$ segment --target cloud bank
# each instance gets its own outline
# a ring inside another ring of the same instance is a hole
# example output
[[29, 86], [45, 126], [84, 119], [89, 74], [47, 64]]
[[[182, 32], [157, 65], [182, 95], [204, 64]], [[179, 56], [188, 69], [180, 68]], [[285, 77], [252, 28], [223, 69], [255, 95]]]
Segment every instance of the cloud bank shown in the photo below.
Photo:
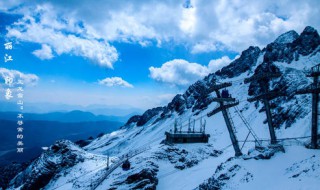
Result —
[[23, 10], [24, 17], [20, 19], [11, 26], [7, 27], [8, 31], [6, 35], [7, 38], [14, 38], [21, 41], [41, 44], [42, 48], [33, 52], [34, 55], [41, 59], [50, 59], [54, 57], [53, 52], [58, 55], [66, 54], [70, 54], [84, 57], [101, 66], [113, 68], [113, 63], [118, 60], [118, 53], [116, 49], [105, 40], [94, 38], [88, 35], [84, 34], [86, 28], [82, 26], [80, 21], [77, 21], [72, 18], [64, 19], [58, 16], [53, 6], [45, 5], [42, 6], [38, 5], [35, 10]]
[[[110, 44], [117, 42], [135, 43], [145, 46], [154, 44], [159, 45], [173, 42], [186, 45], [192, 53], [214, 52], [220, 50], [227, 50], [239, 52], [251, 45], [264, 46], [269, 42], [274, 40], [274, 36], [293, 29], [300, 33], [306, 25], [310, 25], [319, 30], [320, 26], [319, 14], [320, 8], [318, 0], [274, 1], [265, 1], [245, 0], [241, 1], [227, 0], [208, 1], [204, 0], [191, 0], [186, 2], [165, 0], [157, 1], [142, 0], [133, 2], [124, 0], [110, 1], [97, 0], [93, 3], [89, 1], [31, 1], [22, 5], [22, 1], [17, 0], [13, 2], [0, 3], [0, 10], [8, 10], [14, 7], [11, 12], [25, 15], [25, 16], [8, 29], [8, 37], [13, 37], [22, 40], [47, 45], [58, 55], [65, 53], [69, 53], [87, 58], [103, 66], [111, 68], [118, 59], [118, 51]], [[36, 54], [40, 58], [51, 58], [40, 53]]]

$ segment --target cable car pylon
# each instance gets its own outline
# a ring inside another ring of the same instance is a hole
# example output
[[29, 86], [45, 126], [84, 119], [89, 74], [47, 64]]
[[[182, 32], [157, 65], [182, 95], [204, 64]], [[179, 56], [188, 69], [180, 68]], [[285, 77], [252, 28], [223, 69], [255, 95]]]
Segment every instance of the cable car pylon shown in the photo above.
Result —
[[224, 90], [222, 96], [219, 90], [230, 86], [233, 84], [231, 83], [223, 83], [218, 85], [213, 85], [210, 89], [210, 91], [215, 91], [217, 98], [213, 98], [212, 101], [215, 101], [219, 103], [219, 107], [218, 107], [207, 114], [208, 118], [215, 114], [221, 111], [223, 115], [229, 134], [235, 153], [236, 158], [237, 157], [242, 155], [242, 154], [241, 150], [240, 150], [237, 138], [235, 134], [234, 128], [232, 125], [232, 123], [229, 115], [227, 109], [235, 106], [239, 104], [239, 101], [236, 101], [234, 97], [233, 99], [226, 90]]

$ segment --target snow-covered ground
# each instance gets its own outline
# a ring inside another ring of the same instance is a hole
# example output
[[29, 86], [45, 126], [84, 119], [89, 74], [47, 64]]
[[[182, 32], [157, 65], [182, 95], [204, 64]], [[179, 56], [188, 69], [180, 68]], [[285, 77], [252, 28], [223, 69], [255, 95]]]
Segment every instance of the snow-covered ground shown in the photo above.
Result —
[[301, 146], [289, 146], [285, 148], [286, 152], [284, 153], [278, 153], [269, 160], [244, 160], [240, 158], [229, 161], [221, 165], [218, 170], [211, 179], [220, 179], [214, 183], [210, 183], [217, 185], [221, 189], [257, 189], [266, 190], [271, 189], [275, 190], [290, 189], [301, 189], [314, 190], [319, 189], [320, 173], [319, 174], [320, 162], [320, 151], [308, 150]]

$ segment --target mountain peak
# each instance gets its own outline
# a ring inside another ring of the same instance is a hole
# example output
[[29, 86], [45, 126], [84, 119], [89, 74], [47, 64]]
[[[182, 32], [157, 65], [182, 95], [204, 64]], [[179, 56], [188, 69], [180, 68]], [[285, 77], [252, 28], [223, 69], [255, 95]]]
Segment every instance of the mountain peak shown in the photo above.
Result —
[[317, 30], [310, 26], [306, 26], [304, 30], [303, 31], [303, 32], [307, 32], [312, 33], [317, 32]]
[[299, 37], [299, 35], [296, 31], [292, 30], [289, 31], [279, 36], [274, 42], [277, 43], [282, 44], [291, 43]]
[[228, 65], [224, 67], [220, 70], [215, 73], [218, 76], [229, 78], [235, 77], [249, 70], [252, 66], [256, 64], [257, 59], [259, 56], [261, 52], [260, 48], [256, 46], [250, 46], [249, 48], [245, 50], [241, 53], [240, 57], [235, 60]]
[[36, 159], [29, 165], [27, 169], [17, 175], [17, 176], [9, 183], [15, 187], [23, 186], [21, 189], [40, 189], [46, 186], [50, 181], [52, 176], [56, 175], [60, 172], [67, 168], [73, 167], [75, 165], [80, 162], [83, 162], [86, 157], [86, 152], [82, 149], [77, 146], [69, 140], [59, 140], [46, 151], [42, 153], [40, 157]]
[[319, 51], [319, 49], [317, 49], [320, 44], [320, 37], [317, 31], [317, 30], [310, 26], [307, 26], [300, 35], [298, 39], [293, 42], [294, 45], [301, 48], [297, 48], [300, 54], [305, 56], [306, 55], [307, 55], [314, 51], [314, 50]]

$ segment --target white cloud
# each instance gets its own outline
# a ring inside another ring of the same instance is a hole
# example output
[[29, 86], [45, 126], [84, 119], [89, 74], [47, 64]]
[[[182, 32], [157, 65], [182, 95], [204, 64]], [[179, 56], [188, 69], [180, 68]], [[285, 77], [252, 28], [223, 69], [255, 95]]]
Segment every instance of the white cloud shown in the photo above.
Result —
[[315, 14], [319, 14], [320, 6], [315, 7], [317, 3], [317, 0], [298, 0], [293, 2], [289, 1], [257, 1], [253, 0], [235, 1], [226, 1], [222, 0], [218, 1], [209, 1], [200, 0], [195, 2], [195, 7], [197, 7], [197, 16], [199, 23], [197, 32], [199, 36], [209, 42], [220, 43], [225, 47], [231, 50], [239, 52], [252, 45], [264, 46], [274, 40], [280, 34], [289, 30], [293, 29], [301, 32], [305, 26], [310, 25], [319, 29], [320, 25], [319, 19], [315, 19]]
[[52, 49], [50, 48], [51, 47], [45, 44], [42, 44], [42, 45], [41, 49], [37, 50], [36, 50], [32, 53], [40, 59], [43, 60], [48, 59], [52, 59], [54, 57], [52, 53]]
[[212, 60], [211, 59], [208, 65], [208, 67], [210, 71], [211, 73], [212, 71], [212, 73], [217, 71], [218, 70], [219, 70], [225, 66], [226, 66], [232, 62], [232, 61], [228, 56], [224, 56], [218, 59]]
[[106, 78], [102, 80], [98, 80], [99, 84], [108, 86], [109, 87], [120, 86], [122, 87], [133, 88], [133, 85], [131, 84], [119, 77], [109, 77], [111, 78]]
[[[228, 56], [224, 56], [217, 59], [211, 60], [207, 66], [196, 63], [191, 63], [185, 60], [181, 59], [176, 59], [169, 61], [165, 63], [159, 68], [151, 67], [149, 68], [150, 74], [149, 76], [156, 81], [166, 83], [171, 85], [180, 86], [187, 86], [206, 76], [211, 73], [213, 73], [225, 66], [229, 65], [233, 61]], [[239, 57], [237, 56], [235, 59]]]
[[199, 79], [209, 74], [209, 71], [207, 67], [196, 63], [191, 63], [185, 60], [179, 59], [174, 59], [163, 64], [160, 68], [150, 67], [149, 69], [151, 78], [157, 81], [167, 83], [181, 86], [185, 86], [190, 84]]
[[24, 86], [35, 86], [39, 80], [39, 78], [37, 75], [33, 74], [26, 74], [16, 70], [11, 70], [4, 68], [0, 68], [0, 80], [2, 81], [1, 84], [5, 84], [5, 78], [8, 77], [12, 78], [13, 80], [13, 86], [17, 86], [18, 80], [22, 80]]
[[192, 7], [184, 9], [183, 9], [182, 13], [182, 17], [179, 25], [181, 30], [185, 33], [191, 35], [193, 34], [196, 27], [196, 8]]
[[118, 54], [116, 49], [104, 40], [97, 39], [81, 34], [85, 32], [85, 28], [82, 28], [80, 23], [77, 22], [72, 19], [63, 20], [56, 15], [52, 15], [55, 9], [50, 6], [38, 6], [35, 12], [31, 13], [27, 11], [22, 19], [19, 20], [9, 27], [7, 27], [8, 33], [5, 35], [9, 38], [15, 38], [22, 41], [31, 42], [42, 44], [42, 49], [34, 51], [33, 54], [34, 54], [41, 59], [49, 59], [53, 57], [52, 50], [58, 55], [65, 54], [72, 54], [84, 57], [102, 66], [112, 68], [114, 63], [118, 58]]

